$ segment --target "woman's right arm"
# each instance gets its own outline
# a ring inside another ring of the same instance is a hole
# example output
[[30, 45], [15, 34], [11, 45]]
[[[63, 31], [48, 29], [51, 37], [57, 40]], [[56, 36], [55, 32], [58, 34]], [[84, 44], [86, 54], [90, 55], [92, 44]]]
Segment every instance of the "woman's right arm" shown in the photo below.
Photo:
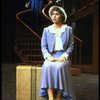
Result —
[[41, 49], [44, 59], [48, 58], [50, 56], [52, 55], [48, 52], [48, 50], [47, 37], [46, 33], [47, 34], [46, 28], [44, 28], [41, 41]]

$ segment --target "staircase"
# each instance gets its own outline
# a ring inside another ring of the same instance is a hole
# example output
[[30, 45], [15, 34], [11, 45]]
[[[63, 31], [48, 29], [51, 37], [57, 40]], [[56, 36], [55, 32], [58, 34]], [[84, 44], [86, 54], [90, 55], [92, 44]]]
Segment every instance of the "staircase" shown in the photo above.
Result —
[[16, 31], [16, 39], [15, 43], [16, 41], [15, 51], [17, 55], [20, 59], [22, 64], [32, 64], [36, 65], [38, 64], [42, 64], [43, 58], [41, 53], [40, 46], [41, 37], [33, 30], [21, 19], [20, 19], [24, 14], [25, 13], [30, 12], [31, 14], [31, 9], [30, 9], [23, 11], [16, 14], [17, 22], [17, 26], [18, 24]]

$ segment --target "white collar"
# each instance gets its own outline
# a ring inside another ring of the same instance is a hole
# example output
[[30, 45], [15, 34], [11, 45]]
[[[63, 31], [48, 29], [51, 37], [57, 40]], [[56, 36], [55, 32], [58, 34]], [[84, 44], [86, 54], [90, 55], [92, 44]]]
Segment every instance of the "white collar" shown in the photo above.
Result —
[[[62, 25], [62, 27], [60, 29], [59, 33], [63, 33], [67, 27], [67, 25]], [[49, 28], [50, 33], [55, 33], [55, 31], [53, 25], [51, 25], [47, 28]]]

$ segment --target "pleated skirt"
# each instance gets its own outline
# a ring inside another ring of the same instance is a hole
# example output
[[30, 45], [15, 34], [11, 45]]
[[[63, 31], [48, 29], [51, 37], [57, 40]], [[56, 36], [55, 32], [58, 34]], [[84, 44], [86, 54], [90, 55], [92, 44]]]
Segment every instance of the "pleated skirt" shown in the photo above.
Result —
[[[75, 92], [74, 89], [71, 78], [71, 74], [70, 67], [71, 63], [70, 60], [67, 60], [63, 62], [52, 62], [48, 60], [45, 60], [43, 65], [42, 68], [42, 72], [40, 84], [40, 96], [44, 97], [48, 97], [47, 89], [50, 88], [52, 88], [54, 91], [54, 96], [58, 95], [57, 94], [58, 89], [59, 90], [61, 94], [61, 97], [66, 100], [76, 100]], [[58, 58], [62, 55], [63, 51], [58, 51], [60, 52], [56, 52], [52, 53], [52, 56], [56, 57], [54, 58]]]

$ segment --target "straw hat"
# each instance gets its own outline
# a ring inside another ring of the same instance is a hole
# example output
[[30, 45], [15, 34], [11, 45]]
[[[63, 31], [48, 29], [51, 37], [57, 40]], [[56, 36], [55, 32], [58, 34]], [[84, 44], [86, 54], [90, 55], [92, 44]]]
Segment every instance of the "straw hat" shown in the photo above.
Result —
[[64, 15], [64, 21], [65, 23], [67, 19], [67, 15], [65, 11], [62, 7], [58, 6], [52, 6], [49, 10], [49, 16], [51, 19], [52, 14], [51, 14], [53, 10], [53, 9], [58, 8]]

